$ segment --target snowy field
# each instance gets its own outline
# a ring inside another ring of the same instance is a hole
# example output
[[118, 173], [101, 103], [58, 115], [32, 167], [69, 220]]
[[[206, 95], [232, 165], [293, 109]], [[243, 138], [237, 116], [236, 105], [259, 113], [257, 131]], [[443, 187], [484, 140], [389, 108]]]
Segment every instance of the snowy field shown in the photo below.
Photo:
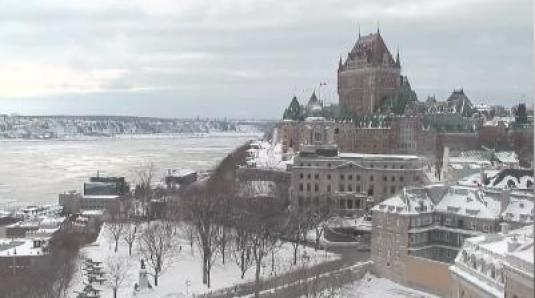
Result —
[[[152, 290], [141, 294], [137, 293], [135, 297], [185, 297], [186, 293], [190, 295], [204, 293], [219, 289], [254, 280], [254, 266], [249, 269], [242, 281], [240, 269], [229, 253], [224, 266], [219, 256], [212, 269], [211, 275], [212, 286], [209, 290], [202, 282], [202, 261], [200, 253], [195, 244], [191, 250], [188, 240], [180, 239], [181, 247], [177, 247], [178, 253], [174, 258], [171, 266], [163, 272], [159, 279], [159, 285]], [[138, 282], [138, 277], [140, 265], [140, 255], [137, 251], [137, 247], [134, 243], [133, 255], [128, 258], [128, 248], [125, 241], [121, 240], [118, 252], [114, 254], [114, 244], [104, 226], [95, 242], [81, 250], [81, 254], [96, 261], [106, 262], [110, 257], [128, 263], [128, 272], [125, 280], [118, 291], [118, 298], [134, 296], [134, 284]], [[299, 248], [299, 260], [308, 259], [307, 264], [300, 262], [293, 267], [293, 249], [291, 244], [286, 244], [279, 248], [275, 255], [275, 271], [272, 273], [271, 256], [266, 257], [261, 274], [264, 279], [307, 266], [338, 258], [336, 254], [327, 253], [309, 248]], [[76, 297], [75, 291], [81, 291], [85, 281], [82, 268], [82, 259], [80, 259], [78, 271], [75, 275], [69, 297]], [[96, 288], [100, 289], [102, 297], [113, 297], [112, 290], [109, 285], [93, 284]], [[154, 280], [149, 275], [149, 280], [152, 285]], [[302, 258], [304, 252], [309, 258]]]
[[340, 297], [353, 298], [378, 298], [376, 297], [385, 298], [413, 298], [420, 297], [439, 298], [437, 296], [424, 292], [406, 287], [384, 278], [379, 278], [367, 273], [361, 280], [354, 282], [354, 283], [343, 288], [340, 293]]

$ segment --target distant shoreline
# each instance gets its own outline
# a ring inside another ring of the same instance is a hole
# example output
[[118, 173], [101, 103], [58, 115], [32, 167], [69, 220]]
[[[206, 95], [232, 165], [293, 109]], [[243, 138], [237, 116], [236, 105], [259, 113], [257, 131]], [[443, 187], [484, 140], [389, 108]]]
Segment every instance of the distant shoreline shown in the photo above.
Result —
[[131, 140], [140, 139], [138, 140], [155, 139], [180, 138], [206, 138], [229, 137], [240, 137], [249, 136], [257, 138], [261, 138], [263, 136], [263, 132], [257, 131], [259, 132], [219, 132], [197, 133], [165, 133], [143, 134], [119, 134], [111, 136], [82, 136], [47, 138], [40, 139], [36, 138], [0, 138], [0, 142], [44, 142], [49, 141], [58, 142], [81, 141], [91, 141], [114, 140], [120, 139], [121, 140]]

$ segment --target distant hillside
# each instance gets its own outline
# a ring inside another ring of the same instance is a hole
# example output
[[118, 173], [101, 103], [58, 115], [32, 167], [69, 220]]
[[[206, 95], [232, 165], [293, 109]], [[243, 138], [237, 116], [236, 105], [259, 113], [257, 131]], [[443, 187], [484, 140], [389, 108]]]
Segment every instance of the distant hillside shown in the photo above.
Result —
[[41, 139], [70, 138], [80, 136], [90, 136], [109, 137], [119, 135], [158, 134], [167, 134], [182, 133], [186, 134], [203, 133], [216, 133], [225, 132], [248, 133], [263, 132], [269, 127], [273, 126], [273, 121], [256, 121], [217, 119], [173, 119], [124, 116], [14, 116], [0, 115], [0, 139]]

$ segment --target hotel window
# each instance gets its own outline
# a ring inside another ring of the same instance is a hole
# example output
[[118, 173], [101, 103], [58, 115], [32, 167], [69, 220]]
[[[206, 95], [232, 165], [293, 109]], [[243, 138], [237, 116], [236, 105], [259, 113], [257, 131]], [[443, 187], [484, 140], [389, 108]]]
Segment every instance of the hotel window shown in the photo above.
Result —
[[396, 187], [395, 186], [391, 186], [390, 190], [391, 194], [394, 194], [396, 191]]
[[391, 179], [392, 182], [396, 181], [395, 180], [395, 176], [392, 176]]
[[400, 182], [403, 182], [404, 181], [404, 177], [402, 176], [400, 176], [399, 179]]
[[359, 185], [356, 186], [356, 191], [360, 193], [361, 191], [361, 186]]
[[304, 178], [304, 174], [302, 173], [300, 173], [299, 177], [300, 175], [300, 179], [303, 179]]
[[360, 181], [360, 175], [357, 175], [356, 178], [357, 181]]
[[387, 181], [387, 176], [383, 176], [383, 181], [387, 182], [385, 181]]
[[374, 177], [372, 174], [370, 177], [370, 181], [374, 181]]
[[352, 192], [353, 190], [352, 185], [347, 185], [347, 188], [348, 192]]
[[489, 232], [489, 226], [488, 225], [484, 225], [483, 227], [483, 231], [485, 232]]
[[309, 179], [311, 179], [311, 174], [309, 172], [307, 175], [308, 180]]
[[352, 180], [353, 178], [354, 177], [350, 174], [349, 176], [348, 174], [348, 180]]
[[471, 230], [476, 230], [476, 226], [475, 223], [472, 222], [471, 225]]
[[402, 165], [401, 164], [399, 168], [401, 169], [404, 169], [404, 166]]
[[319, 186], [320, 185], [316, 184], [314, 186], [314, 191], [317, 192], [319, 191]]

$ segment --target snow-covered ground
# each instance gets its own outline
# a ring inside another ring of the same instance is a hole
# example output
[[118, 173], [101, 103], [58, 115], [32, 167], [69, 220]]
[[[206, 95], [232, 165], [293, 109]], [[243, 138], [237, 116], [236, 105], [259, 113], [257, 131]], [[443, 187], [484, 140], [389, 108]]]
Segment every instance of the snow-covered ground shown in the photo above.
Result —
[[[180, 244], [181, 248], [177, 247], [178, 252], [170, 267], [162, 273], [159, 279], [159, 285], [149, 292], [139, 293], [135, 297], [183, 297], [186, 293], [193, 294], [204, 293], [241, 283], [254, 280], [254, 267], [250, 268], [245, 275], [246, 279], [242, 280], [240, 270], [232, 258], [230, 252], [227, 256], [226, 262], [224, 266], [219, 258], [214, 265], [211, 274], [212, 287], [208, 289], [202, 282], [202, 260], [199, 252], [195, 244], [191, 250], [189, 242], [181, 237]], [[125, 242], [121, 240], [118, 252], [114, 253], [114, 245], [106, 230], [104, 226], [96, 241], [92, 244], [82, 249], [81, 254], [95, 261], [106, 262], [110, 257], [123, 260], [129, 264], [127, 277], [118, 292], [118, 297], [132, 297], [134, 284], [138, 282], [138, 277], [140, 266], [140, 256], [134, 243], [133, 255], [128, 258], [128, 248]], [[303, 267], [302, 262], [293, 267], [293, 250], [291, 244], [286, 244], [279, 248], [275, 255], [275, 272], [271, 271], [271, 256], [266, 258], [262, 270], [262, 277], [267, 278], [274, 275], [279, 275], [286, 272]], [[313, 248], [299, 248], [300, 257], [305, 253], [309, 258], [299, 258], [300, 260], [307, 259], [307, 266], [338, 258], [338, 255], [319, 251], [315, 252]], [[75, 275], [71, 291], [71, 298], [77, 295], [72, 291], [80, 291], [83, 287], [85, 280], [80, 259], [79, 271]], [[96, 288], [100, 289], [102, 297], [112, 297], [112, 290], [110, 286], [94, 284]], [[149, 282], [153, 284], [152, 277]]]
[[375, 298], [379, 297], [384, 298], [410, 298], [421, 297], [438, 298], [438, 296], [403, 286], [387, 279], [383, 278], [379, 278], [367, 273], [362, 279], [344, 287], [340, 293], [340, 297], [355, 298]]
[[271, 169], [286, 170], [288, 164], [293, 162], [290, 160], [283, 160], [282, 144], [278, 143], [276, 144], [272, 144], [268, 142], [257, 142], [256, 145], [260, 148], [256, 149], [249, 149], [250, 159], [251, 162], [255, 163], [256, 167], [259, 168]]

